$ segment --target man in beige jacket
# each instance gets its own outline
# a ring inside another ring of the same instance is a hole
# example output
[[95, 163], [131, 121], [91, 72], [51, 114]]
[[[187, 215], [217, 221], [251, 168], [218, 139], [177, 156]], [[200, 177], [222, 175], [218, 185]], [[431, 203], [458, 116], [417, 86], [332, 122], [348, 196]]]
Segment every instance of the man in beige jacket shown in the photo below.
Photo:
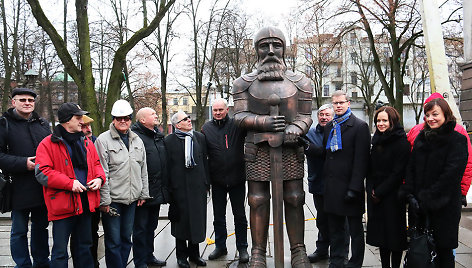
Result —
[[108, 131], [101, 134], [97, 139], [95, 144], [107, 179], [100, 191], [101, 195], [100, 208], [102, 212], [102, 218], [105, 236], [105, 258], [107, 267], [122, 268], [126, 267], [132, 245], [131, 238], [133, 227], [135, 211], [136, 206], [142, 206], [147, 198], [149, 200], [148, 178], [145, 147], [139, 136], [130, 130], [131, 123], [132, 109], [128, 102], [124, 100], [119, 100], [114, 103], [111, 113], [113, 120]]

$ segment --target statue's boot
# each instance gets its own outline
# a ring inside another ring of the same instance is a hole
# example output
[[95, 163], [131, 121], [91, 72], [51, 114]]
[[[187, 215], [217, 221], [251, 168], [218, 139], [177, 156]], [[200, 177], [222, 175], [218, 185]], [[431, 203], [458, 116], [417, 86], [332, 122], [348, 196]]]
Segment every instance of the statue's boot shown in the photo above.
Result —
[[291, 247], [291, 266], [294, 268], [310, 268], [312, 267], [307, 256], [306, 249], [304, 244], [297, 244]]
[[251, 258], [249, 263], [249, 267], [252, 268], [265, 268], [267, 267], [266, 260], [266, 249], [255, 246], [253, 246], [251, 252]]
[[307, 268], [312, 267], [308, 259], [304, 242], [304, 212], [303, 208], [305, 197], [303, 189], [303, 181], [301, 180], [284, 181], [284, 192], [285, 216], [287, 232], [289, 238], [291, 253], [291, 263], [293, 268]]
[[269, 182], [265, 182], [249, 181], [248, 186], [248, 201], [250, 208], [250, 221], [252, 244], [251, 257], [249, 267], [266, 268], [266, 252], [268, 232], [270, 211], [270, 195]]

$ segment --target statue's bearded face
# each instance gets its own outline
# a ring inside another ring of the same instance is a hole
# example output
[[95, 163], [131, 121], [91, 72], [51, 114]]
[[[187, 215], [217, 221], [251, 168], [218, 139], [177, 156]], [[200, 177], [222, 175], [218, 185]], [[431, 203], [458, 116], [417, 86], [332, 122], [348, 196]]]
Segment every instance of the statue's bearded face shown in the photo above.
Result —
[[268, 38], [260, 41], [257, 45], [257, 52], [259, 60], [257, 69], [258, 71], [258, 80], [264, 81], [283, 80], [283, 74], [286, 69], [286, 67], [283, 61], [283, 57], [284, 47], [282, 41], [277, 38]]

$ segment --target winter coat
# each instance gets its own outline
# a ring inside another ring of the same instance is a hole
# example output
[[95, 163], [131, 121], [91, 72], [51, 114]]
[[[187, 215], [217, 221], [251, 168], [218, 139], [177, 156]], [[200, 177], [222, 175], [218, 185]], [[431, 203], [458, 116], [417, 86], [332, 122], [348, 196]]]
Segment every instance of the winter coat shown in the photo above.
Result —
[[[460, 125], [456, 123], [454, 130], [459, 133], [465, 136], [467, 140], [468, 155], [468, 159], [466, 168], [461, 180], [461, 191], [462, 195], [466, 196], [470, 187], [472, 180], [472, 147], [469, 136], [466, 130]], [[416, 138], [420, 132], [424, 127], [424, 122], [415, 126], [408, 132], [407, 136], [412, 148]]]
[[147, 200], [143, 205], [146, 206], [157, 205], [167, 203], [169, 198], [167, 187], [164, 183], [167, 179], [167, 163], [166, 159], [167, 155], [164, 143], [164, 136], [156, 127], [153, 131], [144, 126], [140, 122], [136, 122], [131, 128], [141, 139], [143, 141], [146, 152], [146, 159], [148, 175], [149, 194], [152, 199]]
[[245, 131], [236, 125], [233, 118], [227, 117], [219, 122], [215, 120], [209, 121], [204, 124], [202, 128], [202, 132], [205, 136], [209, 160], [209, 170], [211, 183], [230, 188], [245, 182], [244, 140], [246, 135]]
[[35, 156], [37, 148], [40, 142], [51, 133], [49, 123], [35, 112], [34, 111], [29, 119], [25, 119], [14, 113], [12, 107], [2, 115], [8, 122], [8, 132], [6, 126], [4, 119], [0, 119], [0, 169], [6, 174], [11, 175], [12, 181], [12, 206], [13, 210], [31, 208], [44, 205], [43, 188], [37, 181], [33, 170], [27, 170], [27, 158]]
[[306, 156], [308, 169], [308, 178], [309, 192], [313, 194], [322, 195], [324, 194], [324, 189], [325, 185], [322, 174], [323, 169], [324, 159], [323, 137], [324, 127], [318, 124], [316, 127], [311, 127], [305, 137], [310, 141], [308, 148], [306, 148], [304, 152]]
[[146, 153], [143, 142], [133, 131], [129, 131], [129, 149], [127, 148], [113, 124], [110, 124], [109, 130], [99, 135], [95, 143], [100, 160], [106, 175], [107, 180], [103, 187], [100, 189], [101, 199], [100, 205], [108, 206], [113, 202], [128, 205], [138, 200], [145, 200], [150, 198], [148, 186], [148, 176], [146, 160]]
[[467, 140], [465, 136], [454, 130], [455, 122], [448, 122], [432, 134], [427, 136], [425, 130], [422, 130], [415, 141], [407, 169], [405, 184], [402, 188], [402, 197], [412, 193], [418, 201], [422, 212], [420, 215], [429, 214], [430, 226], [433, 230], [433, 234], [437, 247], [442, 248], [457, 248], [458, 244], [458, 239], [459, 223], [461, 215], [461, 191], [460, 184], [461, 178], [466, 167], [468, 155], [467, 148]]
[[206, 144], [204, 135], [195, 131], [193, 133], [193, 154], [196, 165], [192, 168], [185, 168], [184, 140], [177, 137], [176, 134], [170, 134], [164, 140], [167, 150], [167, 154], [169, 177], [169, 189], [171, 197], [169, 212], [169, 218], [171, 221], [171, 234], [175, 237], [182, 240], [188, 240], [195, 244], [205, 240], [207, 219], [207, 191], [209, 187], [208, 165]]
[[[403, 182], [410, 152], [410, 145], [407, 140], [405, 131], [402, 126], [397, 126], [390, 131], [383, 133], [376, 131], [372, 139], [372, 144], [369, 169], [368, 175], [366, 180], [367, 208], [368, 219], [367, 224], [367, 235], [366, 242], [371, 245], [384, 248], [395, 251], [400, 251], [406, 249], [407, 244], [406, 229], [406, 204], [398, 198], [398, 191]], [[375, 203], [372, 197], [373, 189], [376, 197], [381, 200], [379, 203]]]
[[[364, 182], [367, 172], [369, 159], [370, 143], [370, 132], [367, 123], [359, 119], [353, 114], [341, 126], [342, 149], [332, 152], [327, 148], [323, 171], [323, 176], [325, 183], [325, 188], [324, 195], [325, 199], [324, 208], [326, 212], [341, 216], [361, 216], [365, 211]], [[323, 144], [326, 147], [328, 137], [333, 126], [331, 121], [325, 126]], [[344, 198], [349, 189], [357, 193], [357, 199], [345, 202]]]
[[[80, 193], [72, 192], [73, 183], [76, 178], [71, 158], [66, 145], [63, 139], [55, 128], [54, 133], [43, 140], [39, 145], [37, 150], [35, 172], [37, 181], [44, 186], [44, 197], [48, 212], [48, 217], [49, 221], [58, 220], [81, 214], [83, 213], [81, 198]], [[87, 167], [87, 183], [96, 178], [102, 178], [103, 181], [102, 186], [106, 181], [106, 177], [101, 165], [94, 145], [90, 139], [83, 137], [82, 140], [86, 149]], [[99, 191], [87, 191], [88, 200], [90, 212], [94, 212], [100, 203], [100, 195]]]

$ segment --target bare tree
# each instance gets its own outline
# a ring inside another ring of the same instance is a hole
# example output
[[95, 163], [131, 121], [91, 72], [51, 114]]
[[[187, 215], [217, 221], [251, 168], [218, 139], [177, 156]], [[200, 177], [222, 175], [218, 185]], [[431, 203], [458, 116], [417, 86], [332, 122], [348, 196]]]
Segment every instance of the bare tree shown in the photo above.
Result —
[[6, 7], [5, 0], [0, 0], [1, 10], [1, 21], [3, 28], [3, 36], [0, 36], [0, 40], [2, 55], [3, 62], [4, 66], [5, 78], [3, 85], [2, 100], [1, 104], [4, 111], [8, 108], [8, 103], [11, 90], [11, 80], [14, 69], [15, 60], [14, 56], [17, 55], [18, 47], [20, 11], [22, 8], [21, 4], [21, 0], [18, 0], [11, 3], [14, 12], [11, 12], [14, 14], [11, 23], [8, 19], [6, 12]]
[[161, 22], [154, 33], [155, 42], [144, 42], [146, 47], [152, 55], [158, 62], [160, 67], [160, 95], [162, 99], [161, 101], [162, 121], [163, 131], [166, 135], [168, 132], [167, 123], [168, 119], [167, 106], [167, 100], [166, 96], [167, 90], [167, 85], [169, 70], [169, 64], [173, 56], [170, 52], [172, 43], [177, 34], [173, 28], [175, 22], [182, 12], [180, 6], [174, 5], [167, 13], [165, 20]]
[[[371, 51], [373, 55], [373, 62], [381, 84], [388, 99], [391, 105], [395, 107], [402, 116], [403, 114], [403, 96], [406, 95], [404, 79], [411, 48], [414, 44], [416, 39], [423, 35], [421, 24], [421, 16], [418, 9], [419, 5], [418, 0], [368, 0], [364, 1], [356, 0], [346, 0], [340, 11], [344, 14], [352, 12], [358, 15], [360, 23], [367, 34]], [[449, 15], [442, 23], [443, 25], [450, 22], [457, 22], [459, 8], [454, 8], [447, 11]], [[389, 57], [388, 62], [382, 63], [380, 55], [388, 53]], [[387, 46], [378, 46], [378, 40], [383, 40]], [[380, 28], [380, 35], [373, 32], [376, 28]], [[384, 68], [384, 64], [388, 64], [390, 68]], [[442, 7], [449, 1], [446, 0]]]
[[204, 76], [210, 81], [213, 79], [215, 71], [216, 61], [210, 57], [216, 57], [216, 53], [211, 52], [217, 50], [222, 33], [223, 18], [226, 14], [228, 5], [230, 0], [226, 1], [220, 9], [220, 0], [215, 0], [211, 5], [209, 13], [208, 20], [202, 21], [199, 17], [199, 10], [203, 0], [190, 0], [190, 4], [188, 8], [188, 15], [192, 24], [192, 35], [191, 39], [193, 44], [192, 69], [194, 75], [193, 82], [195, 86], [194, 90], [195, 94], [193, 94], [193, 88], [184, 86], [189, 93], [196, 105], [196, 129], [200, 129], [205, 121], [204, 115], [207, 106], [210, 89], [208, 88], [204, 92]]
[[102, 124], [103, 115], [99, 112], [95, 89], [95, 81], [93, 75], [90, 46], [90, 38], [88, 18], [88, 0], [75, 0], [78, 41], [78, 48], [80, 55], [79, 67], [76, 65], [66, 47], [64, 41], [43, 11], [43, 10], [38, 0], [27, 0], [30, 6], [38, 24], [45, 30], [51, 39], [61, 60], [65, 67], [66, 73], [67, 71], [78, 85], [80, 101], [84, 108], [91, 112], [91, 116], [96, 119], [93, 123], [95, 129], [101, 131], [111, 120], [111, 114], [109, 113], [114, 102], [118, 99], [124, 79], [122, 72], [124, 70], [126, 57], [127, 53], [140, 41], [151, 34], [155, 29], [169, 8], [174, 4], [175, 0], [161, 0], [155, 3], [157, 11], [156, 15], [150, 23], [144, 26], [137, 31], [125, 42], [117, 49], [114, 58], [108, 86], [105, 117], [105, 125]]

